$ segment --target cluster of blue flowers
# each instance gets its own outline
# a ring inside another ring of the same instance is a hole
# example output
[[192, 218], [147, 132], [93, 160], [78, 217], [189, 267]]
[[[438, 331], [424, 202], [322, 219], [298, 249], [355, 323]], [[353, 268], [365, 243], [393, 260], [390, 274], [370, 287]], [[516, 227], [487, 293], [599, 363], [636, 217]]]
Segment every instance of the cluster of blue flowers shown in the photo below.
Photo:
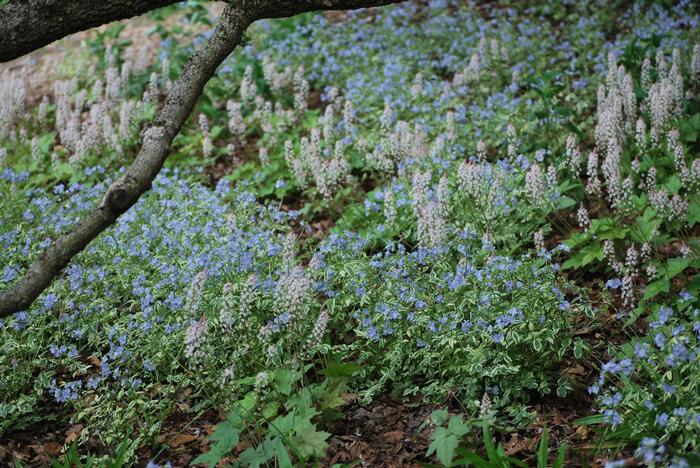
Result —
[[[671, 459], [672, 455], [694, 449], [700, 436], [700, 398], [696, 388], [700, 359], [700, 311], [692, 306], [694, 298], [684, 293], [674, 308], [666, 306], [660, 306], [649, 323], [647, 334], [634, 340], [620, 351], [620, 355], [604, 364], [597, 382], [588, 390], [597, 396], [597, 402], [607, 421], [614, 428], [623, 428], [642, 438], [637, 453], [646, 463], [658, 462], [671, 463], [680, 466], [689, 466], [682, 458]], [[658, 439], [648, 437], [652, 434], [657, 435]]]

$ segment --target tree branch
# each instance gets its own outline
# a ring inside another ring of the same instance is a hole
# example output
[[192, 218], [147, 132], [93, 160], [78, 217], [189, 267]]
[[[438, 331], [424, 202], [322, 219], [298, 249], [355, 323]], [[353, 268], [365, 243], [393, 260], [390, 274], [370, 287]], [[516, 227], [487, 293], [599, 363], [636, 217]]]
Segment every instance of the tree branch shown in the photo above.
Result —
[[179, 0], [11, 0], [8, 4], [0, 8], [0, 62], [7, 62], [40, 48], [68, 35], [113, 21], [130, 18], [167, 5], [178, 3]]
[[[0, 7], [0, 63], [15, 59], [49, 44], [70, 34], [118, 20], [130, 18], [164, 6], [178, 3], [182, 0], [11, 0], [7, 5]], [[248, 11], [257, 11], [257, 19], [285, 17], [307, 11], [322, 9], [350, 9], [394, 3], [398, 0], [280, 0], [276, 1], [262, 0], [231, 0], [233, 4], [241, 5], [245, 4]]]
[[[0, 318], [25, 309], [49, 286], [55, 276], [81, 251], [95, 238], [117, 220], [118, 216], [135, 204], [142, 194], [148, 190], [169, 155], [172, 142], [194, 107], [206, 83], [215, 73], [218, 67], [240, 42], [246, 29], [253, 21], [267, 17], [290, 16], [304, 12], [321, 9], [348, 9], [396, 3], [402, 0], [237, 0], [225, 8], [212, 36], [203, 47], [190, 58], [172, 89], [163, 108], [157, 115], [153, 124], [142, 132], [142, 146], [134, 161], [122, 176], [110, 185], [101, 202], [70, 232], [59, 237], [35, 260], [23, 277], [12, 286], [0, 293]], [[29, 0], [29, 3], [47, 2], [52, 0]]]

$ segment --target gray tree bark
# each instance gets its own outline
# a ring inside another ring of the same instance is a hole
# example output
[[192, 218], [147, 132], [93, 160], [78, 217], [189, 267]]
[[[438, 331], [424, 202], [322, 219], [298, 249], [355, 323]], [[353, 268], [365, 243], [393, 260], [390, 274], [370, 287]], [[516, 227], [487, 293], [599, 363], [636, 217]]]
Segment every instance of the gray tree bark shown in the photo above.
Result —
[[[0, 318], [28, 308], [68, 263], [96, 237], [115, 222], [120, 215], [134, 205], [142, 194], [148, 190], [169, 155], [172, 142], [194, 107], [206, 83], [215, 73], [218, 67], [240, 42], [247, 27], [257, 19], [292, 16], [303, 12], [325, 9], [351, 9], [397, 3], [405, 0], [235, 0], [227, 5], [211, 38], [190, 58], [172, 89], [164, 106], [155, 117], [154, 122], [143, 131], [140, 151], [131, 165], [107, 190], [100, 204], [87, 214], [73, 230], [59, 237], [35, 260], [28, 270], [12, 287], [0, 292]], [[79, 9], [78, 5], [85, 7], [98, 2], [78, 0], [11, 0], [0, 12], [0, 59], [31, 51], [59, 37], [99, 24], [97, 18]], [[105, 22], [145, 12], [148, 5], [154, 8], [173, 2], [162, 0], [102, 0]], [[31, 38], [23, 42], [19, 34], [23, 26], [39, 29], [51, 20], [39, 11], [42, 5], [54, 7], [90, 19], [69, 21], [59, 17], [50, 40]], [[20, 37], [21, 44], [8, 44], [3, 38]], [[120, 4], [125, 7], [122, 13], [110, 8]]]

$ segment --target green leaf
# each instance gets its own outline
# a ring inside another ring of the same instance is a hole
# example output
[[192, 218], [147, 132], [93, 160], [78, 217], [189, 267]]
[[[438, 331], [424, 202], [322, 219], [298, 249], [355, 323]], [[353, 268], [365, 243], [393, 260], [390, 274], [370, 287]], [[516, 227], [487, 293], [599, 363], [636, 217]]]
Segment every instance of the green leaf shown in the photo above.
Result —
[[295, 411], [290, 411], [287, 415], [279, 416], [270, 422], [270, 432], [283, 436], [289, 432], [294, 428], [306, 424], [310, 424], [308, 418], [300, 418]]
[[563, 468], [564, 466], [566, 452], [567, 446], [565, 442], [560, 448], [558, 452], [557, 457], [553, 465], [552, 464], [552, 468]]
[[283, 395], [288, 396], [292, 393], [292, 384], [294, 383], [296, 375], [294, 371], [287, 369], [277, 369], [274, 373], [273, 380], [276, 390]]
[[306, 425], [298, 431], [291, 441], [302, 457], [307, 458], [314, 456], [319, 457], [323, 456], [327, 444], [326, 439], [332, 434], [322, 431], [317, 431], [315, 425], [311, 424], [312, 425]]
[[434, 424], [439, 426], [440, 425], [441, 425], [447, 420], [448, 416], [448, 410], [446, 409], [440, 409], [432, 412], [430, 417]]
[[656, 281], [647, 285], [644, 292], [643, 299], [646, 300], [656, 296], [660, 293], [668, 293], [670, 288], [670, 281], [666, 276]]
[[218, 423], [215, 430], [208, 438], [209, 442], [214, 442], [209, 451], [196, 457], [192, 462], [194, 464], [208, 464], [209, 468], [215, 467], [218, 462], [238, 444], [241, 431], [244, 426], [244, 422], [240, 417], [240, 410], [236, 407], [228, 416], [225, 420]]
[[555, 113], [561, 116], [569, 116], [573, 115], [573, 112], [571, 108], [563, 106], [555, 106], [554, 109]]
[[437, 457], [442, 464], [448, 466], [451, 464], [454, 457], [455, 451], [459, 444], [459, 438], [453, 434], [446, 428], [440, 427], [435, 430], [431, 436], [432, 442], [428, 448], [427, 457], [436, 452]]
[[673, 175], [667, 179], [665, 183], [661, 185], [670, 193], [673, 194], [678, 193], [683, 185], [679, 177]]
[[292, 468], [293, 466], [292, 462], [285, 446], [284, 446], [282, 438], [274, 438], [275, 442], [275, 452], [279, 468]]
[[700, 204], [694, 202], [689, 204], [688, 211], [688, 223], [691, 227], [700, 221]]
[[658, 232], [658, 228], [662, 225], [662, 221], [656, 217], [656, 211], [650, 208], [646, 208], [642, 217], [638, 219], [636, 226], [637, 229], [632, 229], [632, 235], [633, 239], [639, 242], [647, 242], [654, 237], [654, 234]]
[[239, 461], [244, 466], [253, 468], [257, 468], [266, 463], [274, 457], [276, 453], [275, 447], [276, 441], [267, 439], [257, 447], [250, 447], [241, 453]]
[[572, 197], [563, 196], [558, 199], [557, 208], [560, 209], [566, 209], [576, 205], [576, 202]]
[[543, 346], [542, 343], [540, 339], [534, 339], [532, 342], [533, 349], [538, 352], [540, 352], [541, 351]]
[[448, 424], [448, 430], [457, 436], [461, 436], [469, 432], [471, 428], [470, 424], [464, 422], [461, 415], [458, 415], [452, 418], [451, 418]]
[[597, 415], [588, 416], [574, 421], [574, 425], [578, 426], [602, 424], [605, 420], [605, 415], [601, 414], [595, 414]]
[[463, 458], [455, 460], [453, 466], [459, 466], [464, 465], [469, 466], [469, 463], [471, 463], [478, 467], [486, 467], [491, 466], [491, 464], [473, 451], [466, 449], [458, 449], [457, 451], [458, 455]]
[[543, 430], [538, 450], [537, 457], [537, 468], [547, 468], [548, 446], [548, 431], [545, 425]]
[[496, 461], [499, 457], [493, 443], [492, 435], [490, 429], [488, 421], [484, 418], [482, 425], [482, 429], [484, 441], [488, 456], [490, 461]]
[[669, 279], [673, 278], [682, 272], [686, 268], [690, 265], [690, 259], [682, 257], [676, 257], [668, 260], [666, 264], [666, 275]]
[[327, 364], [326, 368], [320, 371], [320, 374], [329, 377], [350, 377], [361, 368], [357, 364], [349, 362], [332, 361]]

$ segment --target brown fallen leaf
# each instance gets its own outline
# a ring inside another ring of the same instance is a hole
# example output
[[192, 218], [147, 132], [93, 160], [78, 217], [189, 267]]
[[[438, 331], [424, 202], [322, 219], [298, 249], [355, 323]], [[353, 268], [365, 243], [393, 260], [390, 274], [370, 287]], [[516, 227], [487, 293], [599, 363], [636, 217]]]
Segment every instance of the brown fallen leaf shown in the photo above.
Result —
[[96, 367], [101, 367], [101, 360], [94, 355], [90, 355], [88, 358], [88, 362], [92, 365]]
[[177, 448], [179, 447], [200, 439], [200, 437], [194, 435], [188, 434], [180, 434], [169, 440], [168, 445], [172, 448]]
[[72, 426], [66, 431], [66, 437], [64, 443], [66, 444], [70, 444], [75, 440], [77, 439], [84, 426], [81, 424], [77, 424]]
[[403, 431], [391, 431], [383, 434], [384, 439], [388, 442], [395, 444], [400, 444], [404, 438], [405, 435]]
[[67, 435], [64, 442], [66, 445], [70, 445], [73, 441], [77, 439], [79, 435], [80, 434], [75, 432], [71, 432], [67, 434]]
[[43, 450], [49, 455], [53, 457], [54, 457], [58, 456], [61, 452], [62, 446], [60, 443], [53, 441], [48, 441], [50, 442], [45, 442], [42, 446]]
[[584, 367], [579, 364], [574, 364], [574, 365], [564, 369], [564, 373], [567, 375], [571, 376], [584, 375], [586, 372]]

